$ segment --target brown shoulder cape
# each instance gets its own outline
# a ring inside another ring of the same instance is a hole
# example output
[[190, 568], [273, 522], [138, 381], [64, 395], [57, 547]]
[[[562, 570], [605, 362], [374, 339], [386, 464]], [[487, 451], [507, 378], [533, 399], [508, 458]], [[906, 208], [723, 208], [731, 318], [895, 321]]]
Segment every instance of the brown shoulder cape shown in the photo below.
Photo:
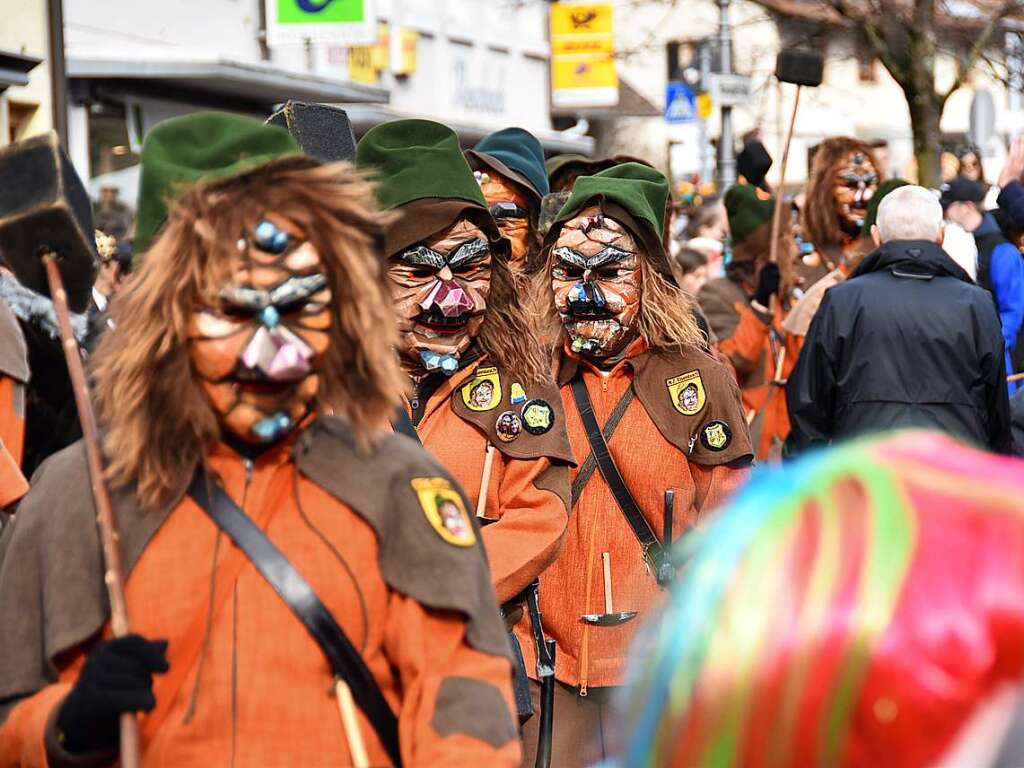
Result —
[[708, 281], [698, 292], [696, 299], [708, 322], [711, 329], [721, 342], [728, 339], [735, 333], [740, 317], [734, 306], [739, 303], [745, 306], [749, 303], [749, 299], [741, 286], [727, 277], [721, 277]]
[[[37, 472], [15, 518], [0, 540], [0, 703], [0, 722], [7, 712], [3, 704], [31, 694], [57, 679], [56, 657], [96, 635], [110, 616], [103, 579], [104, 571], [83, 445], [80, 441], [51, 457]], [[381, 575], [391, 588], [435, 610], [459, 612], [467, 617], [466, 637], [470, 645], [487, 654], [507, 656], [507, 640], [490, 581], [489, 568], [481, 545], [462, 547], [447, 544], [432, 529], [409, 482], [416, 477], [450, 477], [431, 456], [411, 439], [395, 434], [384, 437], [365, 454], [357, 450], [347, 423], [323, 416], [298, 439], [293, 457], [299, 471], [365, 519], [379, 537]], [[189, 478], [185, 478], [173, 504], [164, 509], [142, 513], [130, 489], [113, 494], [113, 506], [119, 528], [126, 571], [130, 572], [146, 546], [183, 496]]]
[[[695, 349], [686, 351], [672, 350], [647, 351], [626, 360], [635, 373], [632, 386], [636, 396], [664, 438], [687, 456], [688, 461], [704, 466], [749, 462], [754, 456], [749, 430], [743, 412], [739, 390], [728, 368], [701, 351]], [[684, 413], [675, 403], [673, 393], [691, 383], [704, 392], [703, 400], [692, 414]], [[558, 378], [562, 386], [567, 386], [580, 365], [579, 360], [563, 355]]]
[[[539, 385], [523, 385], [498, 366], [490, 365], [486, 357], [471, 377], [451, 394], [451, 408], [460, 418], [479, 429], [496, 449], [509, 458], [526, 460], [546, 457], [555, 462], [576, 466], [575, 458], [568, 438], [564, 410], [558, 389], [552, 381]], [[532, 435], [525, 428], [514, 441], [505, 442], [499, 437], [496, 428], [498, 417], [509, 410], [521, 416], [524, 404], [536, 400], [542, 401], [550, 407], [553, 423], [549, 431], [539, 435]], [[473, 410], [468, 406], [464, 393], [468, 393], [476, 383], [486, 376], [497, 376], [498, 384], [491, 405], [484, 410]], [[527, 401], [514, 405], [511, 401], [514, 384], [520, 384]]]
[[8, 376], [22, 383], [27, 383], [30, 375], [28, 362], [26, 341], [17, 320], [11, 310], [4, 302], [0, 300], [0, 374]]

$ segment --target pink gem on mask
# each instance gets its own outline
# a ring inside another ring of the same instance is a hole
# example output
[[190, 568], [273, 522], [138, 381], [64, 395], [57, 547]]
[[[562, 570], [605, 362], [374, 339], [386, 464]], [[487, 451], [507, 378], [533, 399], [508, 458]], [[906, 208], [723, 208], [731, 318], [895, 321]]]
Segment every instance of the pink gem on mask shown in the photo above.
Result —
[[309, 374], [312, 370], [310, 362], [314, 355], [313, 350], [299, 337], [285, 328], [280, 327], [269, 330], [265, 327], [260, 327], [242, 354], [242, 362], [249, 369], [261, 372], [269, 379], [275, 381], [284, 381], [297, 380]]
[[456, 317], [470, 311], [474, 308], [473, 302], [463, 289], [452, 283], [446, 282], [436, 294], [434, 301], [445, 317]]

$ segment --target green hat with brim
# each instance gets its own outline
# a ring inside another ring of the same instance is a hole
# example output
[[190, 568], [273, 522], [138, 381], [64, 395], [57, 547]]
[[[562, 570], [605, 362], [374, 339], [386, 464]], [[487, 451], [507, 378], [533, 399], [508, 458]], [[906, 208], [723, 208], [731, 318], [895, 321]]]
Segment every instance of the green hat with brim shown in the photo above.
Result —
[[757, 193], [757, 188], [747, 183], [738, 183], [730, 187], [725, 194], [723, 200], [727, 214], [732, 244], [741, 243], [753, 234], [757, 229], [771, 221], [775, 203], [774, 199], [761, 199]]
[[134, 252], [140, 253], [147, 249], [168, 218], [170, 205], [188, 189], [199, 183], [223, 180], [251, 172], [277, 160], [301, 158], [312, 164], [316, 162], [304, 156], [300, 147], [287, 130], [249, 118], [221, 112], [200, 112], [162, 121], [150, 131], [143, 144]]
[[538, 209], [542, 198], [550, 191], [542, 146], [537, 138], [524, 129], [512, 127], [489, 134], [471, 150], [466, 151], [467, 159], [474, 170], [489, 169], [519, 184], [533, 200]]
[[861, 232], [861, 236], [866, 237], [870, 236], [871, 227], [876, 223], [879, 206], [885, 196], [899, 187], [909, 186], [910, 182], [901, 178], [892, 178], [884, 181], [880, 184], [877, 190], [868, 203], [865, 213], [864, 223]]
[[463, 154], [454, 130], [436, 122], [418, 119], [403, 119], [378, 125], [367, 132], [358, 143], [356, 149], [356, 166], [365, 169], [377, 185], [376, 194], [380, 207], [387, 210], [400, 209], [403, 215], [385, 229], [385, 249], [388, 256], [423, 240], [450, 225], [463, 216], [469, 217], [495, 241], [502, 239], [491, 217], [479, 185]]
[[647, 165], [635, 162], [627, 162], [599, 172], [592, 176], [583, 176], [577, 179], [571, 195], [560, 211], [545, 240], [546, 248], [556, 241], [562, 225], [589, 205], [598, 204], [604, 214], [623, 224], [643, 243], [655, 267], [664, 274], [671, 275], [664, 244], [667, 204], [669, 197], [669, 184], [664, 175]]

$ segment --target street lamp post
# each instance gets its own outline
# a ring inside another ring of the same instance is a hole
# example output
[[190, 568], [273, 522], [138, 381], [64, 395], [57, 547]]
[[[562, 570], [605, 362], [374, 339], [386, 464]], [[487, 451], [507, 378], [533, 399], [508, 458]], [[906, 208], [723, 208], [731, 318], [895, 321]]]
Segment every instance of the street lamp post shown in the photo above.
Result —
[[[719, 165], [718, 172], [720, 193], [736, 182], [736, 172], [732, 118], [732, 106], [721, 105], [721, 130], [719, 144]], [[720, 13], [718, 37], [720, 57], [720, 69], [722, 74], [727, 76], [731, 74], [731, 29], [729, 15], [730, 0], [718, 0]]]

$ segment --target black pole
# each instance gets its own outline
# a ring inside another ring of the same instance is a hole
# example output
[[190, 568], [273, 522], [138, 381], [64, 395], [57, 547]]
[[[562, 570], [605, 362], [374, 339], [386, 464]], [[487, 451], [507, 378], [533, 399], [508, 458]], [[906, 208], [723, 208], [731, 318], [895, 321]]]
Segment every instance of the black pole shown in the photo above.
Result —
[[63, 0], [48, 0], [49, 58], [51, 86], [52, 120], [54, 129], [57, 133], [62, 146], [67, 152], [67, 118], [68, 96], [64, 41]]

